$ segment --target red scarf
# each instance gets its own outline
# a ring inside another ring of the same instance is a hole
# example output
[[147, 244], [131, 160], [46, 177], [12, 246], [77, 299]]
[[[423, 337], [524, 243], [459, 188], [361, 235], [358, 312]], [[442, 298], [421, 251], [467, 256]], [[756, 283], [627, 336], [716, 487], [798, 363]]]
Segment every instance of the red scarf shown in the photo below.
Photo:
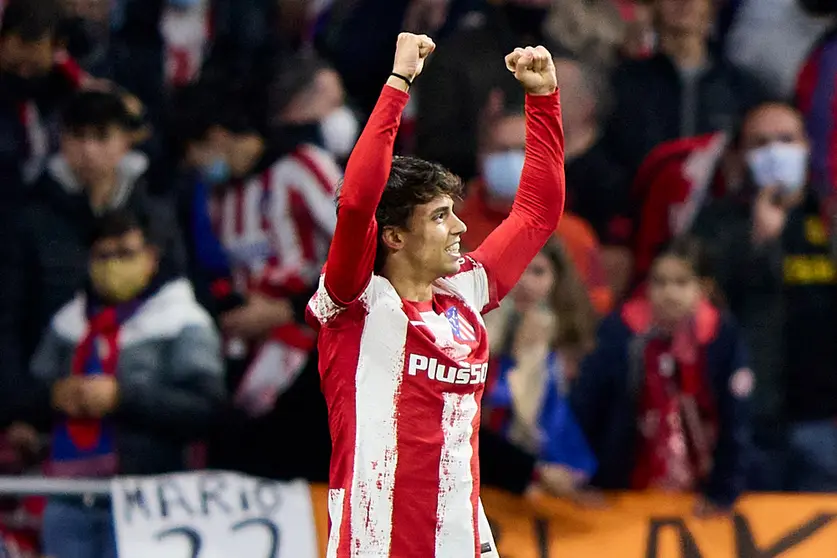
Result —
[[718, 313], [708, 302], [702, 301], [699, 305], [694, 318], [671, 337], [656, 335], [650, 327], [650, 307], [645, 299], [627, 303], [622, 313], [630, 327], [647, 337], [642, 353], [634, 358], [641, 358], [640, 368], [644, 373], [639, 394], [638, 417], [639, 446], [636, 465], [632, 475], [632, 488], [638, 490], [653, 488], [683, 491], [693, 490], [700, 481], [706, 478], [712, 467], [712, 456], [717, 435], [718, 418], [713, 393], [706, 374], [705, 347], [717, 333]]
[[[72, 376], [82, 376], [100, 374], [106, 376], [114, 376], [116, 371], [116, 364], [118, 353], [117, 339], [119, 328], [115, 309], [109, 308], [94, 316], [90, 319], [88, 332], [77, 348], [72, 360]], [[100, 438], [102, 430], [102, 421], [98, 419], [84, 418], [69, 418], [66, 425], [70, 436], [80, 450], [92, 450]], [[88, 364], [97, 361], [101, 364], [98, 370], [90, 370]], [[97, 353], [97, 358], [92, 358], [94, 349]]]
[[[56, 476], [79, 477], [107, 476], [116, 474], [118, 466], [112, 423], [106, 419], [64, 417], [57, 422], [52, 438], [52, 457], [47, 469], [49, 474]], [[71, 375], [76, 376], [115, 376], [119, 351], [118, 340], [121, 324], [131, 317], [140, 305], [139, 300], [113, 307], [108, 307], [96, 312], [90, 312], [87, 330], [76, 349], [71, 362]]]

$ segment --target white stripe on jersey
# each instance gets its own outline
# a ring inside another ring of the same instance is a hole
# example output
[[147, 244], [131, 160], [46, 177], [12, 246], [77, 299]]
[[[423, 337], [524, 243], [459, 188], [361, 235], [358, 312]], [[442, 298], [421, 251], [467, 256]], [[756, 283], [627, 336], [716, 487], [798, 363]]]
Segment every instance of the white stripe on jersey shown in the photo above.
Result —
[[437, 515], [438, 519], [435, 546], [435, 558], [459, 558], [473, 555], [475, 542], [473, 523], [474, 519], [474, 511], [471, 499], [473, 488], [473, 478], [471, 472], [473, 421], [478, 411], [478, 405], [473, 393], [464, 394], [444, 393], [444, 404], [441, 423], [444, 439], [439, 466], [439, 489], [437, 505]]
[[337, 554], [339, 547], [343, 513], [343, 509], [345, 493], [345, 489], [330, 489], [328, 492], [328, 503], [329, 517], [331, 521], [327, 554], [326, 558], [337, 558]]
[[353, 557], [389, 556], [396, 468], [398, 459], [397, 446], [397, 401], [403, 376], [408, 319], [401, 309], [401, 303], [397, 296], [379, 300], [380, 305], [390, 305], [367, 315], [361, 338], [355, 383], [356, 426], [353, 475], [350, 498], [352, 540], [350, 545]]

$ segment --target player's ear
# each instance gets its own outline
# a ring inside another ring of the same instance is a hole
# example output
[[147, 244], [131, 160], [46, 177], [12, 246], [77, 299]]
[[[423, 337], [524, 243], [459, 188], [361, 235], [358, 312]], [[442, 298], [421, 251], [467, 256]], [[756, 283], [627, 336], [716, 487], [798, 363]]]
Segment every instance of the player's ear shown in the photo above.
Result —
[[388, 226], [382, 230], [382, 240], [387, 247], [392, 250], [399, 250], [404, 247], [405, 235], [403, 234], [403, 230], [398, 227]]

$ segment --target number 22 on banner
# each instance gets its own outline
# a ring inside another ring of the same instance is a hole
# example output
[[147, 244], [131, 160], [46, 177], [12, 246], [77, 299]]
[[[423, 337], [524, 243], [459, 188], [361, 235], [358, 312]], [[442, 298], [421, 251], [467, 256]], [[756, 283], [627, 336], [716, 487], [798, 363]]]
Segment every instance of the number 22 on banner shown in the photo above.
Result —
[[[217, 558], [233, 556], [244, 556], [256, 558], [316, 558], [316, 534], [309, 487], [303, 482], [277, 483], [231, 473], [199, 472], [155, 477], [134, 477], [115, 479], [112, 484], [113, 509], [120, 558]], [[283, 539], [281, 534], [290, 532], [294, 536]]]

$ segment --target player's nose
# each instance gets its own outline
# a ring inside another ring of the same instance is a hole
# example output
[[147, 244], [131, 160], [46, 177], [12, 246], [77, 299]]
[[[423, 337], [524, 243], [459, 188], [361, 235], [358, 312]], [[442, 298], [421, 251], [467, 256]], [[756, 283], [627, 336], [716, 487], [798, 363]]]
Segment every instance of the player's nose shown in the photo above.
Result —
[[467, 231], [467, 227], [463, 221], [455, 214], [453, 214], [453, 223], [450, 232], [453, 235], [462, 235]]

